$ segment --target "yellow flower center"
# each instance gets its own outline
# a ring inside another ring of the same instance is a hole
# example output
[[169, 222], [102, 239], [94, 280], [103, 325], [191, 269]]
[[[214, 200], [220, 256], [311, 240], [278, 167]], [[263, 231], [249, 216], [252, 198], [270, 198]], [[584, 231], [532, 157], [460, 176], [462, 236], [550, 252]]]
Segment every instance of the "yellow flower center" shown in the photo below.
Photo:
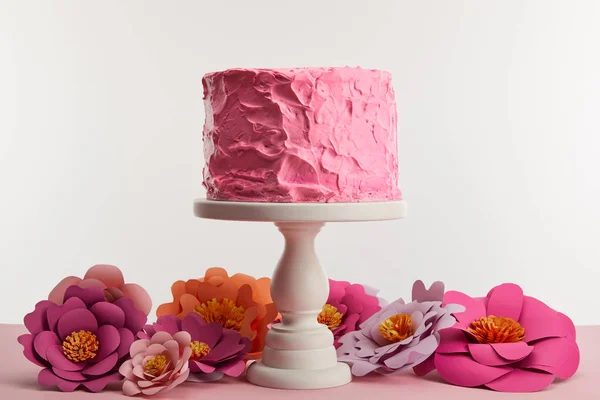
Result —
[[321, 324], [327, 325], [330, 330], [337, 328], [341, 323], [343, 315], [341, 314], [335, 306], [329, 304], [325, 304], [322, 309], [321, 313], [318, 316], [317, 321]]
[[480, 343], [512, 343], [522, 341], [525, 336], [525, 330], [518, 322], [511, 318], [505, 317], [499, 317], [493, 315], [481, 318], [472, 322], [468, 330], [475, 338]]
[[201, 359], [206, 356], [210, 352], [210, 348], [206, 343], [198, 341], [194, 341], [192, 342], [191, 342], [190, 346], [192, 350], [192, 354], [191, 359], [197, 361]]
[[163, 373], [168, 363], [167, 357], [164, 355], [157, 355], [152, 357], [146, 361], [143, 368], [145, 373], [152, 376], [157, 377]]
[[99, 345], [96, 335], [89, 331], [79, 330], [81, 331], [75, 331], [65, 338], [62, 345], [64, 355], [70, 360], [76, 362], [80, 362], [96, 357]]
[[413, 334], [412, 327], [412, 320], [410, 314], [396, 314], [387, 319], [381, 323], [378, 328], [382, 336], [386, 339], [392, 342], [399, 342], [406, 339]]
[[225, 328], [240, 331], [243, 323], [245, 310], [242, 306], [238, 306], [232, 301], [226, 298], [219, 300], [214, 298], [207, 302], [203, 303], [196, 307], [194, 311], [200, 315], [207, 323], [213, 322], [217, 322]]

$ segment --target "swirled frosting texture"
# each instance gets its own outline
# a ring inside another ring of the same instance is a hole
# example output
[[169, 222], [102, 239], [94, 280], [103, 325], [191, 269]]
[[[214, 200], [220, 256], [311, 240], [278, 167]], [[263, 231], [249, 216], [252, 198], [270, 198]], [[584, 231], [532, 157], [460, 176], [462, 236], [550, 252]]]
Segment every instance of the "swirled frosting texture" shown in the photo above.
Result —
[[397, 115], [390, 73], [382, 71], [347, 67], [339, 68], [261, 69], [235, 69], [207, 74], [203, 79], [206, 116], [203, 134], [206, 165], [203, 172], [208, 199], [217, 200], [263, 202], [347, 202], [395, 200], [402, 197], [398, 187], [397, 142]]

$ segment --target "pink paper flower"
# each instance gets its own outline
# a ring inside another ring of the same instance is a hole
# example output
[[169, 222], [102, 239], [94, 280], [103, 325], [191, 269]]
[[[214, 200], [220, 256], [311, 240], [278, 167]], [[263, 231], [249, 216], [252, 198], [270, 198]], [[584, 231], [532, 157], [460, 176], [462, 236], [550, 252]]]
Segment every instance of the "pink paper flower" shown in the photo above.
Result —
[[337, 349], [338, 361], [346, 362], [352, 366], [351, 372], [357, 376], [362, 376], [374, 371], [381, 373], [389, 373], [417, 366], [431, 359], [440, 341], [440, 331], [453, 325], [457, 320], [450, 314], [465, 309], [461, 306], [454, 304], [442, 306], [444, 287], [443, 283], [436, 281], [428, 291], [420, 280], [413, 285], [413, 302], [406, 304], [400, 299], [384, 307], [360, 325], [360, 330], [347, 333], [340, 340], [341, 346]]
[[123, 391], [125, 395], [132, 396], [137, 394], [152, 395], [159, 393], [164, 393], [185, 381], [189, 374], [188, 362], [192, 352], [190, 346], [191, 338], [188, 332], [178, 332], [173, 336], [163, 330], [155, 333], [150, 339], [141, 339], [136, 341], [131, 345], [130, 352], [131, 360], [125, 361], [118, 371], [126, 378], [123, 384]]
[[191, 341], [192, 355], [189, 361], [189, 365], [191, 373], [188, 380], [203, 382], [214, 381], [220, 379], [225, 375], [236, 377], [241, 375], [245, 368], [245, 357], [252, 347], [251, 339], [242, 336], [239, 332], [223, 328], [218, 322], [206, 323], [201, 316], [193, 312], [191, 312], [181, 320], [173, 315], [166, 315], [159, 318], [156, 323], [144, 327], [145, 333], [141, 332], [138, 336], [143, 337], [153, 336], [156, 332], [165, 331], [174, 336], [177, 332], [186, 331], [191, 335]]
[[123, 297], [128, 297], [132, 299], [136, 308], [148, 315], [152, 307], [152, 301], [145, 289], [138, 285], [133, 283], [125, 283], [123, 275], [118, 267], [110, 265], [95, 265], [88, 270], [83, 279], [73, 276], [69, 276], [59, 282], [49, 295], [47, 299], [59, 305], [63, 304], [63, 299], [66, 289], [73, 285], [77, 285], [83, 288], [92, 287], [98, 287], [103, 289], [106, 301], [113, 302]]
[[329, 278], [329, 296], [327, 301], [318, 317], [318, 322], [328, 326], [334, 336], [334, 344], [336, 348], [340, 346], [339, 340], [345, 333], [357, 330], [360, 324], [382, 308], [380, 302], [385, 302], [376, 296], [377, 290], [358, 284], [353, 284], [343, 281], [336, 281]]
[[565, 315], [554, 310], [535, 298], [523, 295], [522, 289], [514, 284], [502, 284], [492, 289], [485, 298], [472, 298], [460, 292], [452, 291], [445, 294], [443, 301], [461, 304], [466, 307], [466, 311], [454, 314], [458, 321], [455, 326], [442, 332], [441, 342], [434, 359], [435, 367], [442, 378], [455, 385], [470, 387], [484, 386], [497, 391], [510, 392], [530, 392], [542, 390], [553, 382], [556, 377], [566, 379], [572, 376], [578, 368], [580, 356], [578, 347], [575, 341], [575, 329], [571, 320]]
[[103, 291], [99, 288], [81, 288], [77, 286], [71, 286], [66, 291], [63, 305], [57, 305], [50, 301], [40, 301], [33, 312], [25, 316], [24, 323], [30, 333], [22, 335], [17, 339], [24, 348], [24, 356], [34, 364], [43, 367], [38, 376], [38, 383], [43, 386], [56, 386], [62, 391], [70, 392], [82, 386], [93, 392], [101, 391], [108, 383], [120, 381], [119, 367], [128, 357], [129, 348], [137, 334], [146, 322], [146, 315], [134, 307], [132, 300], [128, 298], [122, 298], [112, 303], [105, 301]]

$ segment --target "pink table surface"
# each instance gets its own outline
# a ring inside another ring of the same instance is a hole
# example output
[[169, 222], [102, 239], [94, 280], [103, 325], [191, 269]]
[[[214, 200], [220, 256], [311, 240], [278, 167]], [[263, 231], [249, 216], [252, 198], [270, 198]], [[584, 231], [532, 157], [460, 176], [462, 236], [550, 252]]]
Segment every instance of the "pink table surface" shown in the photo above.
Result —
[[[304, 391], [287, 391], [257, 387], [246, 382], [243, 378], [237, 379], [227, 378], [215, 383], [185, 383], [164, 395], [154, 397], [158, 399], [277, 399], [363, 399], [367, 400], [404, 399], [416, 400], [425, 399], [459, 399], [464, 400], [475, 399], [479, 400], [492, 399], [566, 399], [570, 400], [589, 399], [600, 400], [600, 326], [577, 327], [578, 342], [581, 352], [581, 362], [578, 372], [568, 381], [557, 381], [544, 391], [525, 394], [499, 393], [484, 389], [472, 389], [453, 386], [445, 383], [434, 373], [424, 378], [418, 378], [411, 372], [407, 372], [384, 376], [377, 375], [354, 379], [352, 383], [342, 387], [324, 390]], [[20, 325], [0, 325], [0, 400], [57, 399], [125, 399], [118, 385], [96, 394], [79, 390], [72, 393], [61, 393], [55, 390], [38, 387], [37, 376], [39, 368], [26, 360], [22, 354], [22, 347], [16, 342], [17, 336], [27, 331]]]

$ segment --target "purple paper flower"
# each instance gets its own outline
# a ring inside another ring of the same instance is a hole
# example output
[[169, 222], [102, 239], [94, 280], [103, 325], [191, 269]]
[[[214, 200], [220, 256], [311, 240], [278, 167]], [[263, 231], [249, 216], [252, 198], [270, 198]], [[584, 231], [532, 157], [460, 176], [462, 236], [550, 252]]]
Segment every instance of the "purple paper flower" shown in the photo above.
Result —
[[137, 335], [142, 338], [152, 337], [156, 332], [163, 331], [173, 335], [181, 331], [190, 333], [192, 354], [189, 361], [190, 374], [188, 380], [201, 382], [214, 381], [220, 379], [225, 375], [236, 377], [242, 374], [245, 368], [245, 357], [252, 347], [252, 343], [249, 338], [241, 336], [239, 332], [223, 328], [218, 322], [206, 323], [202, 317], [196, 313], [190, 312], [181, 320], [173, 315], [166, 315], [159, 318], [156, 323], [145, 326], [144, 331]]
[[34, 311], [25, 316], [24, 323], [30, 333], [22, 335], [17, 340], [23, 345], [25, 357], [34, 364], [43, 367], [38, 376], [38, 383], [43, 386], [56, 386], [62, 391], [72, 391], [82, 386], [93, 392], [101, 391], [108, 383], [120, 381], [119, 367], [129, 356], [129, 349], [137, 333], [146, 322], [146, 315], [135, 308], [132, 300], [124, 297], [112, 303], [106, 301], [102, 289], [96, 287], [84, 288], [72, 286], [66, 290], [63, 305], [57, 305], [50, 301], [42, 301], [37, 304]]
[[431, 359], [440, 341], [440, 330], [453, 326], [456, 321], [451, 313], [464, 310], [463, 306], [452, 304], [442, 306], [444, 287], [443, 283], [435, 282], [428, 291], [420, 280], [413, 285], [413, 302], [406, 304], [400, 299], [384, 307], [361, 325], [360, 330], [348, 333], [340, 339], [341, 346], [337, 351], [339, 361], [346, 362], [352, 366], [352, 373], [357, 376], [362, 376], [374, 371], [381, 373], [389, 373], [408, 368], [413, 368]]
[[322, 324], [327, 325], [334, 335], [334, 344], [336, 348], [340, 346], [339, 339], [346, 333], [357, 330], [361, 324], [375, 313], [381, 309], [381, 304], [386, 302], [376, 296], [377, 290], [363, 285], [329, 279], [329, 296], [327, 301], [318, 317], [318, 322]]

